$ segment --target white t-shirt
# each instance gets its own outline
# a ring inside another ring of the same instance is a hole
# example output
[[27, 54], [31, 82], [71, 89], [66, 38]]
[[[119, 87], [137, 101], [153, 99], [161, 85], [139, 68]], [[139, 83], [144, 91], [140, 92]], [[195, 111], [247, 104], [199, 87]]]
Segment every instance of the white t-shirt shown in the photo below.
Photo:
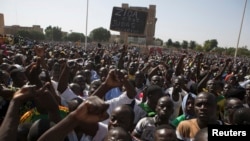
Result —
[[78, 97], [68, 86], [67, 89], [60, 95], [61, 99], [61, 103], [62, 105], [67, 107], [68, 105], [67, 106], [67, 101], [69, 101], [73, 99]]
[[[98, 124], [98, 130], [95, 135], [96, 136], [92, 137], [88, 135], [83, 134], [80, 140], [78, 140], [76, 133], [73, 131], [69, 133], [67, 137], [68, 137], [69, 141], [103, 141], [108, 133], [108, 129], [107, 125], [104, 124], [100, 122]], [[88, 128], [87, 126], [86, 128]]]
[[[104, 101], [109, 104], [109, 109], [108, 107], [107, 112], [110, 116], [112, 112], [116, 107], [117, 107], [124, 104], [129, 104], [135, 99], [131, 99], [128, 97], [126, 92], [124, 92], [119, 96], [110, 100]], [[101, 122], [105, 123], [103, 124], [108, 124], [109, 120], [110, 119], [107, 119]]]
[[182, 104], [182, 97], [183, 97], [187, 94], [188, 94], [185, 90], [181, 89], [183, 90], [179, 93], [179, 97], [178, 101], [174, 101], [172, 97], [173, 89], [173, 87], [169, 87], [171, 88], [168, 88], [165, 92], [169, 94], [172, 101], [173, 101], [174, 105], [174, 111], [171, 117], [170, 116], [170, 120], [173, 120], [179, 116], [180, 109]]

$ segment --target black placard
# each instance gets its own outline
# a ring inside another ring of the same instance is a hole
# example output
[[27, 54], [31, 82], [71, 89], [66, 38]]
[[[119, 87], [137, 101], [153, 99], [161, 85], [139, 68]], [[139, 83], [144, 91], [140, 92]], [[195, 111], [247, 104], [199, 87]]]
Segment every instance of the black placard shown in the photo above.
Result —
[[145, 29], [147, 18], [148, 13], [145, 11], [140, 11], [128, 8], [113, 7], [112, 17], [111, 18], [110, 29], [112, 30], [126, 32], [138, 34], [143, 34]]

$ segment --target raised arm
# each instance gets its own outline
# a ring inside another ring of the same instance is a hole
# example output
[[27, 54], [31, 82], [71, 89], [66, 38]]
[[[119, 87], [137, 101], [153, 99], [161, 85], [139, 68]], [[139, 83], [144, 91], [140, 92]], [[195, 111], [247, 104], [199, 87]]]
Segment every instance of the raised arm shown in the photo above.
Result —
[[58, 85], [58, 86], [57, 90], [62, 94], [67, 88], [69, 80], [70, 74], [70, 68], [67, 66], [66, 61], [67, 60], [61, 60], [61, 63], [63, 63], [63, 69], [61, 74], [59, 78]]
[[223, 67], [215, 77], [214, 79], [216, 80], [220, 79], [223, 74], [228, 66], [231, 60], [229, 57], [227, 60], [226, 58], [226, 62], [224, 66]]
[[123, 63], [124, 65], [124, 58], [127, 53], [127, 45], [123, 45], [123, 46], [120, 57], [118, 63], [118, 67], [117, 65], [118, 69], [123, 69], [124, 68]]
[[[76, 110], [72, 112], [66, 117], [58, 123], [52, 128], [51, 128], [44, 133], [38, 140], [39, 141], [62, 141], [67, 135], [69, 133], [76, 127], [80, 124], [89, 123], [96, 123], [104, 120], [108, 118], [107, 110], [109, 106], [109, 105], [99, 98], [95, 96], [91, 96], [86, 99]], [[87, 125], [86, 128], [88, 128]]]
[[33, 88], [31, 87], [24, 87], [15, 92], [13, 97], [9, 105], [8, 110], [0, 128], [0, 140], [3, 141], [16, 141], [17, 139], [17, 128], [19, 124], [20, 115], [19, 114], [19, 109], [22, 104], [28, 100], [31, 99], [34, 93], [33, 92]]
[[178, 62], [177, 61], [177, 65], [175, 71], [175, 75], [178, 76], [182, 74], [183, 72], [183, 59], [187, 56], [183, 54], [180, 58]]

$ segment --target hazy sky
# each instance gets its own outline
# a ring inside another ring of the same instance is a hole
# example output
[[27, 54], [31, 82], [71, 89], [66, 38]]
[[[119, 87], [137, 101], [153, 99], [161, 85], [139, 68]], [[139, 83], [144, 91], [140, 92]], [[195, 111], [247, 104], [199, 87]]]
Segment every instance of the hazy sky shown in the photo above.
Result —
[[[156, 15], [157, 19], [155, 37], [161, 39], [165, 42], [170, 38], [174, 41], [193, 40], [202, 45], [206, 40], [217, 39], [219, 47], [236, 47], [237, 43], [245, 4], [245, 0], [89, 0], [88, 13], [88, 24], [87, 33], [89, 34], [93, 29], [101, 27], [109, 30], [112, 11], [113, 7], [117, 6], [121, 7], [122, 3], [127, 3], [131, 6], [136, 6], [149, 7], [149, 5], [156, 5]], [[0, 13], [4, 13], [5, 25], [15, 25], [26, 26], [39, 25], [44, 29], [50, 25], [61, 27], [62, 31], [72, 32], [80, 32], [86, 35], [87, 0], [0, 0]], [[239, 45], [239, 47], [247, 45], [250, 50], [250, 2], [248, 0]], [[119, 34], [115, 31], [111, 31], [112, 34]]]

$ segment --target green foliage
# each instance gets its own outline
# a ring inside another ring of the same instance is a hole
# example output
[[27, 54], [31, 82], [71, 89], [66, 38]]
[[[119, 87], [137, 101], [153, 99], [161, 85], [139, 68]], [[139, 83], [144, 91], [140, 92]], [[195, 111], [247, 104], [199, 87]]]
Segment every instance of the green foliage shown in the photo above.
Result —
[[32, 37], [30, 37], [34, 40], [39, 40], [37, 41], [41, 40], [44, 40], [45, 39], [45, 35], [43, 33], [36, 31], [30, 31], [30, 33]]
[[44, 40], [45, 37], [43, 33], [36, 31], [31, 31], [22, 30], [18, 31], [16, 35], [26, 38], [34, 40]]
[[179, 41], [177, 41], [173, 43], [173, 47], [178, 48], [182, 47], [181, 46]]
[[109, 32], [108, 30], [103, 28], [104, 27], [99, 27], [101, 28], [97, 28], [91, 31], [89, 37], [90, 35], [90, 38], [94, 41], [102, 42], [106, 41], [110, 41], [109, 40], [111, 36], [110, 30]]
[[67, 38], [68, 41], [76, 42], [77, 41], [85, 41], [85, 37], [84, 34], [80, 33], [72, 32], [74, 33], [70, 33]]
[[200, 45], [196, 45], [195, 50], [198, 51], [202, 52], [203, 51], [203, 47]]
[[166, 41], [166, 46], [169, 47], [170, 47], [174, 44], [173, 43], [171, 39], [168, 39], [167, 43]]
[[160, 46], [164, 45], [163, 44], [163, 40], [159, 38], [155, 39], [156, 42], [160, 42]]
[[54, 41], [61, 41], [62, 39], [62, 33], [61, 28], [57, 27], [48, 26], [45, 30], [45, 33], [46, 39]]
[[182, 48], [187, 49], [188, 45], [188, 42], [185, 40], [184, 39], [181, 45]]
[[29, 31], [23, 30], [19, 30], [16, 35], [18, 35], [22, 37], [29, 38], [31, 38], [31, 33]]
[[212, 50], [216, 47], [217, 47], [218, 43], [216, 39], [211, 39], [213, 40], [206, 40], [204, 43], [204, 51], [208, 52]]
[[45, 30], [45, 38], [48, 40], [53, 40], [52, 33], [52, 26], [48, 26]]
[[227, 49], [224, 48], [219, 47], [215, 48], [211, 51], [221, 55], [224, 54], [225, 54], [225, 50]]
[[189, 46], [190, 49], [195, 49], [196, 45], [196, 42], [194, 41], [190, 41]]

